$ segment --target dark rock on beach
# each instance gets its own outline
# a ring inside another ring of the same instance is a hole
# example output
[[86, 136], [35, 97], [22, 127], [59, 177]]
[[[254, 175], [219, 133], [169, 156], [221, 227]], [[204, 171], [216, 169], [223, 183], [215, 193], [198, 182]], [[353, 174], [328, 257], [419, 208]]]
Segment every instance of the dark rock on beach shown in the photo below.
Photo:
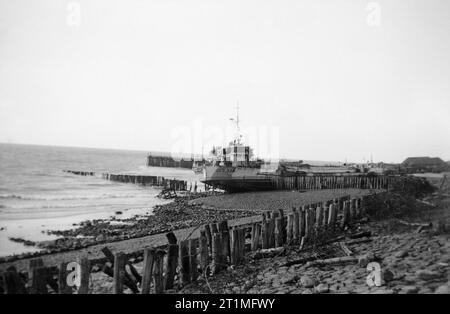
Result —
[[185, 198], [179, 198], [168, 204], [154, 206], [153, 214], [144, 216], [136, 216], [126, 219], [96, 220], [81, 222], [76, 229], [57, 231], [48, 231], [48, 234], [60, 236], [61, 238], [54, 240], [35, 243], [38, 247], [58, 252], [73, 249], [81, 248], [96, 244], [118, 241], [166, 232], [179, 229], [202, 225], [209, 223], [255, 215], [255, 211], [249, 211], [219, 210], [210, 208], [206, 208], [200, 204], [193, 205], [188, 203]]

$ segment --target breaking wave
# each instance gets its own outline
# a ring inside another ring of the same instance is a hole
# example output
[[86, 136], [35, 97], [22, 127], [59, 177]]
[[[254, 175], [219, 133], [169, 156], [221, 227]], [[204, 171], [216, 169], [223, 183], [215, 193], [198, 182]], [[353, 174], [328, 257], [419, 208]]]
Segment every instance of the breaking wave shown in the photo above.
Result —
[[57, 201], [62, 200], [60, 201], [69, 200], [91, 200], [100, 199], [123, 198], [132, 198], [138, 196], [135, 194], [115, 194], [106, 193], [99, 195], [82, 195], [66, 196], [68, 195], [60, 196], [51, 196], [29, 195], [7, 194], [0, 194], [0, 199], [15, 199], [26, 200], [47, 201]]

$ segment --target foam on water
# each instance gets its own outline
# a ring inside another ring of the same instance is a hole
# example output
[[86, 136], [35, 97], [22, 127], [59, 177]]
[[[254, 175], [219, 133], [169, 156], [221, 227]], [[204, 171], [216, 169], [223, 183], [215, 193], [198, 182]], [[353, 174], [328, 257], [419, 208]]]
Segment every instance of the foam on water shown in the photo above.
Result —
[[151, 212], [152, 206], [166, 202], [154, 197], [159, 193], [159, 189], [151, 187], [144, 187], [131, 184], [113, 182], [104, 180], [98, 176], [78, 176], [65, 173], [62, 169], [69, 169], [85, 171], [120, 173], [135, 173], [161, 176], [199, 182], [200, 176], [187, 169], [145, 167], [147, 152], [97, 149], [57, 147], [24, 145], [0, 144], [0, 229], [5, 228], [0, 233], [0, 256], [8, 255], [37, 250], [8, 240], [9, 237], [18, 237], [30, 240], [47, 240], [48, 236], [41, 231], [72, 228], [73, 224], [88, 219], [108, 218], [116, 212], [121, 210], [123, 218]]

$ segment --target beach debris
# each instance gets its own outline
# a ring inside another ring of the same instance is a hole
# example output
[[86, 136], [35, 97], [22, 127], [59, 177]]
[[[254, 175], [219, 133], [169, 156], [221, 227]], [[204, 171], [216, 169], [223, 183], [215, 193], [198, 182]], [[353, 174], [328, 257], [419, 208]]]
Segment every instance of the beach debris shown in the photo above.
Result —
[[427, 223], [425, 223], [409, 222], [404, 220], [398, 219], [396, 219], [397, 222], [404, 225], [415, 227], [421, 227], [422, 229], [424, 228], [428, 228], [432, 227], [432, 223], [431, 222]]
[[262, 249], [261, 249], [257, 251], [252, 254], [252, 258], [256, 260], [259, 259], [271, 257], [278, 255], [280, 255], [287, 250], [286, 249], [285, 247], [276, 247], [278, 248]]
[[328, 265], [338, 265], [350, 263], [356, 263], [360, 260], [359, 259], [358, 257], [351, 256], [347, 256], [343, 257], [337, 257], [326, 259], [318, 259], [311, 261], [307, 262], [304, 267], [312, 267]]
[[[136, 282], [130, 275], [126, 270], [125, 266], [128, 265], [129, 268], [136, 280], [139, 282], [143, 279], [135, 269], [133, 265], [126, 260], [125, 254], [124, 257], [115, 255], [110, 251], [108, 247], [104, 247], [101, 251], [105, 256], [110, 263], [111, 263], [111, 267], [109, 265], [105, 264], [103, 268], [103, 272], [113, 278], [116, 271], [121, 271], [122, 265], [117, 266], [121, 269], [117, 270], [114, 266], [115, 260], [118, 258], [121, 265], [123, 261], [123, 283], [134, 293], [140, 293], [136, 285]], [[115, 288], [119, 291], [121, 288], [121, 284], [116, 283]], [[114, 270], [111, 268], [114, 267]]]
[[344, 242], [339, 242], [339, 245], [342, 250], [345, 254], [347, 256], [351, 256], [353, 254], [351, 250], [348, 248]]
[[357, 244], [364, 243], [372, 241], [373, 240], [369, 237], [362, 237], [364, 238], [352, 239], [345, 241], [343, 242], [347, 245], [352, 245]]

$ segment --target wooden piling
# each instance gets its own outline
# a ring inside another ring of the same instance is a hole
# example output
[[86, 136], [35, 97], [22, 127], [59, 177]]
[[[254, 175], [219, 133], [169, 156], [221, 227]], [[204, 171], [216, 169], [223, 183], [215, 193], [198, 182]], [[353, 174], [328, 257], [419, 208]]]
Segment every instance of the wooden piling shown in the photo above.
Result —
[[261, 230], [261, 224], [258, 223], [254, 223], [252, 226], [252, 232], [251, 245], [251, 249], [252, 251], [256, 251], [259, 247], [260, 236]]
[[293, 241], [296, 245], [297, 244], [299, 243], [300, 235], [300, 222], [299, 220], [300, 214], [298, 210], [295, 210], [293, 214]]
[[305, 236], [305, 223], [306, 207], [304, 206], [302, 206], [299, 212], [299, 239], [300, 239]]
[[114, 255], [114, 272], [113, 293], [116, 294], [122, 294], [123, 292], [123, 285], [125, 274], [125, 267], [126, 257], [124, 253], [120, 252], [119, 252]]
[[214, 274], [218, 273], [221, 269], [222, 265], [221, 264], [222, 260], [221, 259], [221, 234], [217, 233], [213, 233], [212, 238], [213, 236], [212, 247], [212, 273]]
[[165, 290], [173, 288], [174, 282], [174, 278], [176, 274], [176, 269], [178, 264], [179, 248], [177, 243], [177, 239], [173, 232], [169, 232], [166, 236], [169, 242], [168, 246], [166, 264], [166, 273], [164, 287]]
[[330, 204], [329, 207], [328, 220], [327, 224], [329, 229], [333, 231], [335, 230], [336, 216], [337, 214], [336, 209], [336, 205], [334, 204]]
[[206, 232], [203, 230], [201, 230], [200, 233], [199, 249], [200, 251], [200, 265], [203, 273], [205, 274], [205, 272], [209, 263], [208, 249], [208, 245], [207, 241]]
[[154, 261], [155, 257], [155, 250], [151, 248], [145, 248], [144, 251], [143, 272], [143, 274], [141, 284], [141, 294], [149, 294], [150, 292], [150, 288], [152, 280], [153, 270]]
[[72, 289], [71, 287], [67, 285], [67, 279], [69, 272], [68, 274], [67, 267], [68, 263], [64, 262], [63, 262], [59, 264], [58, 271], [58, 293], [61, 294], [72, 294]]
[[350, 219], [350, 202], [348, 201], [344, 201], [343, 206], [343, 213], [342, 222], [341, 224], [342, 228], [348, 226]]
[[312, 213], [310, 209], [308, 207], [305, 211], [305, 233], [304, 235], [305, 241], [310, 239], [309, 238], [311, 237], [311, 233], [313, 225], [312, 227], [311, 224], [311, 217]]
[[217, 224], [213, 223], [214, 224], [210, 224], [210, 226], [212, 234], [216, 234], [219, 233], [218, 229]]
[[282, 225], [281, 232], [281, 237], [283, 245], [286, 243], [287, 235], [286, 227], [287, 221], [285, 220], [287, 220], [284, 214], [284, 210], [282, 209], [278, 209], [278, 217], [282, 218], [281, 219], [281, 227]]
[[208, 254], [211, 254], [212, 250], [212, 233], [209, 225], [205, 225], [204, 228], [205, 234], [207, 239], [208, 249]]
[[198, 276], [197, 259], [197, 252], [198, 240], [197, 238], [195, 239], [190, 239], [189, 242], [189, 249], [190, 263], [191, 277], [191, 281], [194, 282], [196, 281]]
[[279, 217], [277, 217], [275, 223], [275, 247], [279, 247], [283, 246], [283, 224], [283, 218]]
[[360, 218], [361, 216], [361, 198], [357, 198], [356, 200], [355, 198], [355, 208], [356, 218]]
[[292, 245], [294, 241], [293, 240], [293, 236], [294, 230], [293, 232], [294, 218], [294, 214], [292, 213], [288, 215], [287, 216], [287, 221], [286, 234], [287, 234], [286, 238], [286, 242], [288, 245]]
[[28, 272], [31, 283], [30, 294], [47, 294], [48, 292], [46, 284], [47, 272], [47, 268], [44, 266], [42, 258], [37, 258], [29, 261], [29, 265]]
[[272, 217], [269, 222], [269, 226], [268, 239], [269, 239], [268, 244], [269, 248], [274, 248], [275, 246], [275, 224], [276, 218], [274, 217]]
[[78, 259], [78, 263], [80, 266], [80, 285], [77, 291], [77, 294], [87, 294], [89, 293], [89, 289], [90, 269], [90, 263], [87, 257], [81, 257]]
[[270, 226], [270, 222], [268, 221], [263, 221], [262, 224], [261, 229], [263, 230], [261, 231], [262, 237], [262, 249], [268, 249], [269, 247], [269, 238]]
[[[238, 261], [239, 240], [238, 237], [238, 230], [235, 228], [233, 228], [231, 234], [231, 246], [230, 244], [231, 250], [231, 264], [233, 265], [237, 265]], [[264, 229], [263, 234], [265, 231]]]
[[316, 216], [316, 222], [315, 229], [317, 235], [322, 230], [323, 216], [323, 207], [321, 206], [317, 206], [315, 210]]
[[190, 271], [190, 262], [189, 253], [188, 240], [183, 240], [185, 241], [180, 241], [179, 246], [179, 250], [180, 272], [180, 281], [181, 285], [185, 285], [189, 283], [190, 283], [191, 278]]
[[350, 205], [349, 214], [349, 220], [351, 221], [355, 219], [356, 219], [356, 212], [355, 203], [355, 199], [353, 198], [354, 199], [350, 199], [349, 204], [350, 202], [349, 207]]
[[3, 283], [4, 293], [7, 294], [27, 294], [27, 291], [23, 282], [15, 267], [11, 266], [7, 268], [7, 269], [3, 274]]
[[323, 208], [323, 218], [322, 225], [324, 229], [327, 229], [328, 227], [329, 208], [329, 202], [326, 202]]
[[226, 220], [219, 222], [218, 225], [218, 230], [222, 235], [222, 254], [223, 262], [226, 264], [230, 258], [230, 239], [228, 223]]
[[238, 228], [238, 255], [237, 262], [238, 264], [242, 264], [244, 262], [245, 250], [245, 230], [244, 228], [240, 228], [239, 230]]
[[155, 252], [154, 267], [153, 271], [154, 285], [154, 290], [155, 294], [159, 294], [163, 293], [164, 289], [163, 270], [163, 260], [165, 253], [163, 250], [158, 250]]

